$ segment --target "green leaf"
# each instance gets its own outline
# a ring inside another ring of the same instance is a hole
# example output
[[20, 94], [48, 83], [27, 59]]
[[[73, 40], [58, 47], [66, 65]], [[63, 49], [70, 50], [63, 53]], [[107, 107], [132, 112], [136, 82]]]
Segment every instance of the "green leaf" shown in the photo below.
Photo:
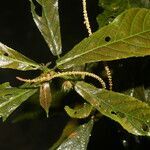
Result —
[[10, 82], [6, 82], [2, 84], [0, 84], [0, 90], [7, 88], [11, 88], [11, 87], [9, 83]]
[[36, 110], [34, 110], [30, 111], [26, 110], [23, 112], [18, 112], [20, 113], [16, 115], [13, 119], [14, 120], [11, 120], [12, 123], [16, 123], [21, 122], [26, 120], [30, 121], [31, 120], [37, 119], [40, 115], [40, 109]]
[[42, 16], [40, 16], [36, 13], [35, 8], [36, 8], [32, 0], [30, 0], [31, 4], [31, 13], [32, 11], [33, 18], [37, 26], [44, 38], [50, 49], [50, 50], [53, 54], [54, 55], [60, 55], [62, 51], [61, 39], [60, 30], [59, 16], [58, 9], [58, 0], [36, 0], [36, 2], [40, 4], [42, 8]]
[[150, 1], [148, 0], [120, 0], [99, 0], [99, 4], [100, 8], [104, 10], [103, 12], [98, 15], [97, 20], [97, 21], [99, 25], [99, 27], [103, 27], [103, 26], [108, 24], [112, 22], [120, 13], [130, 8], [134, 8], [138, 7], [145, 8], [150, 8]]
[[145, 89], [144, 86], [140, 86], [138, 87], [132, 88], [125, 91], [123, 93], [136, 98], [139, 99], [144, 102], [150, 105], [150, 89], [148, 88]]
[[54, 145], [48, 150], [56, 150], [56, 148], [58, 148], [63, 142], [64, 141], [65, 141], [72, 132], [75, 131], [75, 130], [79, 125], [76, 119], [72, 119], [70, 120], [69, 120], [62, 132], [61, 136], [60, 137], [57, 141], [58, 142], [54, 143]]
[[112, 1], [108, 0], [99, 0], [99, 4], [100, 8], [104, 10], [104, 11], [97, 16], [97, 21], [99, 25], [99, 27], [102, 27], [112, 22], [114, 19], [116, 17], [122, 12], [128, 8], [129, 8], [128, 3], [128, 1], [126, 0], [110, 0]]
[[146, 102], [150, 105], [150, 88], [148, 88], [144, 90]]
[[86, 103], [84, 103], [82, 107], [81, 105], [80, 108], [76, 107], [73, 109], [68, 106], [65, 106], [65, 110], [70, 117], [75, 118], [79, 118], [80, 119], [85, 118], [89, 116], [92, 110], [92, 106]]
[[95, 62], [100, 61], [108, 61], [115, 60], [132, 57], [136, 57], [150, 55], [150, 10], [146, 9], [134, 8], [135, 9], [130, 9], [124, 12], [120, 15], [110, 24], [109, 25], [102, 28], [96, 32], [88, 38], [87, 38], [82, 41], [77, 45], [67, 54], [61, 58], [57, 61], [57, 67], [61, 69], [64, 69], [87, 63]]
[[114, 120], [118, 122], [129, 132], [136, 135], [145, 135], [150, 136], [150, 106], [147, 104], [138, 100], [135, 98], [130, 96], [115, 92], [106, 90], [104, 89], [99, 89], [91, 85], [84, 82], [78, 82], [75, 87], [75, 90], [87, 101], [95, 108], [104, 115], [105, 115]]
[[[112, 1], [108, 0], [99, 0], [99, 7], [100, 5], [103, 9], [108, 10], [114, 12], [112, 11], [116, 11], [123, 8], [123, 7], [127, 5], [125, 4], [128, 4], [128, 0], [110, 0]], [[122, 3], [122, 7], [121, 5]]]
[[136, 98], [142, 100], [140, 101], [145, 101], [146, 99], [145, 100], [144, 87], [143, 86], [139, 86], [139, 87], [132, 88], [127, 90], [123, 92], [125, 94]]
[[127, 0], [129, 7], [137, 7], [146, 8], [150, 8], [150, 1], [148, 0], [137, 0], [139, 1], [135, 0]]
[[0, 44], [0, 68], [8, 68], [20, 70], [24, 71], [29, 70], [35, 70], [39, 68], [40, 66], [36, 63], [23, 55], [16, 51], [12, 49], [1, 43]]
[[57, 149], [58, 150], [66, 150], [64, 149], [69, 150], [86, 150], [87, 148], [87, 147], [91, 133], [93, 125], [93, 121], [92, 118], [89, 122], [80, 126], [71, 134], [70, 135]]
[[24, 89], [12, 87], [7, 83], [5, 83], [0, 85], [0, 115], [3, 119], [5, 121], [10, 114], [26, 100], [38, 90], [36, 89]]

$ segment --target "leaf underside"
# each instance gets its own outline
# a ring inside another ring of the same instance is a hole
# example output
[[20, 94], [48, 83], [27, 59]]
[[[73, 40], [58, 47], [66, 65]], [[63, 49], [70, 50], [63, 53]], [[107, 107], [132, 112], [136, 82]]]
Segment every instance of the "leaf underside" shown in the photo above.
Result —
[[124, 12], [116, 18], [115, 17], [114, 21], [107, 26], [103, 27], [88, 38], [87, 38], [82, 41], [77, 45], [67, 54], [61, 58], [57, 61], [57, 67], [62, 69], [66, 69], [71, 67], [93, 62], [102, 61], [110, 61], [115, 60], [132, 57], [136, 57], [150, 55], [150, 10], [142, 8], [132, 8]]
[[33, 18], [38, 28], [43, 36], [51, 51], [53, 55], [60, 55], [62, 51], [61, 39], [60, 28], [59, 18], [58, 7], [58, 0], [35, 0], [41, 5], [42, 9], [42, 16], [40, 16], [36, 13], [35, 8], [35, 6], [32, 0], [30, 0], [31, 4], [31, 13], [32, 11]]
[[104, 115], [120, 123], [122, 126], [124, 128], [129, 132], [136, 135], [143, 135], [150, 136], [150, 106], [144, 102], [140, 101], [133, 97], [115, 92], [106, 90], [104, 89], [99, 89], [91, 85], [84, 82], [78, 82], [75, 87], [76, 92], [79, 94], [95, 108]]

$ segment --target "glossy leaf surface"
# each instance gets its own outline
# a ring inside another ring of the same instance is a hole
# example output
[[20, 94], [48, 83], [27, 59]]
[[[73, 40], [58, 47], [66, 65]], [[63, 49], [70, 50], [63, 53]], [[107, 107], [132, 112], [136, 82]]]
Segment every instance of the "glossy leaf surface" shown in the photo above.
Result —
[[67, 54], [57, 61], [57, 67], [63, 69], [69, 68], [75, 66], [81, 65], [87, 63], [95, 62], [100, 61], [108, 61], [115, 60], [132, 57], [136, 57], [150, 55], [150, 10], [146, 9], [136, 8], [132, 9], [130, 9], [124, 12], [120, 15], [110, 24], [109, 25], [102, 28], [96, 32], [88, 38], [87, 38], [82, 41], [77, 45]]
[[38, 90], [34, 89], [24, 89], [12, 87], [7, 83], [5, 83], [0, 85], [0, 116], [4, 119], [2, 120], [6, 120], [9, 115], [18, 107], [26, 100]]
[[12, 49], [1, 43], [0, 44], [0, 68], [8, 68], [20, 70], [24, 71], [29, 70], [35, 70], [39, 68], [40, 66], [36, 63], [23, 55], [16, 51]]
[[71, 119], [71, 121], [70, 119], [64, 128], [60, 137], [57, 141], [58, 142], [54, 143], [54, 145], [48, 150], [56, 150], [68, 137], [72, 132], [76, 130], [79, 125], [76, 119]]
[[84, 82], [78, 82], [75, 87], [76, 91], [87, 101], [100, 112], [104, 115], [105, 115], [114, 120], [118, 122], [129, 132], [136, 135], [145, 135], [150, 136], [150, 106], [147, 104], [136, 99], [136, 98], [126, 95], [111, 91], [110, 91], [103, 89], [99, 89], [91, 85]]
[[78, 127], [75, 131], [71, 134], [70, 135], [57, 149], [58, 150], [86, 150], [87, 148], [87, 147], [91, 133], [91, 132], [93, 125], [93, 120], [92, 120], [87, 123]]
[[53, 54], [54, 55], [60, 55], [62, 51], [61, 41], [60, 28], [59, 20], [58, 7], [58, 0], [36, 0], [36, 1], [40, 6], [41, 4], [42, 10], [42, 14], [41, 16], [36, 13], [36, 7], [33, 2], [34, 1], [30, 0], [31, 4], [31, 10], [33, 17], [34, 20], [37, 26], [44, 38], [50, 49], [50, 50]]

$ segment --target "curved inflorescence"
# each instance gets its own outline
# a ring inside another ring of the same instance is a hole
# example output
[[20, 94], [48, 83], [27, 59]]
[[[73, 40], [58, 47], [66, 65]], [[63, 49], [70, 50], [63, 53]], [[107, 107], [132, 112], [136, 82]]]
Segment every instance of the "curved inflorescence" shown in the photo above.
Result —
[[52, 74], [51, 72], [45, 73], [47, 74], [42, 74], [42, 75], [36, 78], [32, 79], [25, 79], [18, 77], [16, 77], [18, 80], [30, 83], [36, 83], [40, 82], [38, 83], [49, 81], [55, 78], [74, 75], [88, 76], [93, 78], [99, 81], [103, 88], [106, 88], [106, 85], [102, 78], [101, 78], [98, 76], [94, 74], [89, 72], [79, 71], [70, 71], [68, 72], [64, 72]]

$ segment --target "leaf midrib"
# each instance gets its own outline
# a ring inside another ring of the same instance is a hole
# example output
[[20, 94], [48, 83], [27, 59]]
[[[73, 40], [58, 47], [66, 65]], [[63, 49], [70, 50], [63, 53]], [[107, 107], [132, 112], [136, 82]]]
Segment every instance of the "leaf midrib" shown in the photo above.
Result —
[[[47, 25], [49, 34], [52, 36], [51, 33], [51, 28], [48, 22], [50, 22], [48, 20], [50, 19], [47, 18], [46, 11], [43, 11], [43, 15], [44, 14]], [[55, 17], [55, 12], [58, 11], [54, 8], [53, 16], [52, 23]], [[53, 46], [54, 52], [55, 53], [57, 54], [58, 53], [56, 48], [57, 47]], [[42, 0], [42, 4], [43, 4], [43, 0]], [[55, 39], [55, 36], [54, 37]]]
[[[102, 102], [110, 108], [114, 109], [113, 110], [122, 112], [123, 111], [119, 110], [113, 107], [113, 106], [101, 99], [101, 103]], [[132, 116], [128, 113], [123, 112], [124, 113], [129, 117], [143, 122], [145, 123], [146, 122], [141, 119], [134, 116]], [[93, 96], [95, 97], [97, 101], [99, 101], [99, 97], [95, 95]], [[98, 106], [93, 106], [96, 107], [99, 109], [101, 108]], [[81, 89], [85, 91], [84, 92], [88, 93], [82, 88]], [[91, 93], [90, 96], [91, 98]], [[78, 87], [80, 88], [80, 86]]]
[[[122, 112], [124, 113], [130, 118], [136, 119], [145, 123], [145, 121], [135, 116], [128, 114], [130, 113]], [[113, 107], [113, 106], [106, 102], [104, 102], [106, 101], [101, 99], [102, 102], [109, 107], [116, 111], [123, 112], [119, 109], [117, 109]], [[99, 97], [96, 96], [96, 98], [99, 102]], [[99, 108], [99, 107], [98, 106], [98, 108]]]
[[131, 38], [137, 35], [144, 34], [142, 33], [150, 32], [150, 29], [142, 32], [136, 33], [138, 34], [131, 35], [125, 38], [122, 38], [118, 40], [112, 41], [114, 42], [109, 42], [106, 44], [99, 46], [96, 47], [90, 50], [84, 52], [80, 54], [76, 55], [76, 57], [73, 57], [73, 58], [66, 61], [65, 60], [59, 61], [61, 62], [63, 63], [59, 63], [58, 61], [57, 65], [58, 63], [57, 67], [58, 66], [62, 65], [70, 61], [82, 56], [88, 54], [86, 53], [90, 53], [90, 52], [95, 50], [96, 49], [109, 46], [110, 45], [118, 42], [123, 41], [127, 39]]
[[32, 66], [35, 66], [37, 68], [40, 66], [38, 64], [30, 63], [26, 61], [22, 61], [16, 58], [16, 59], [8, 56], [0, 55], [1, 56], [5, 58], [14, 62], [23, 63], [21, 64], [26, 64], [26, 66], [29, 66], [33, 68]]

